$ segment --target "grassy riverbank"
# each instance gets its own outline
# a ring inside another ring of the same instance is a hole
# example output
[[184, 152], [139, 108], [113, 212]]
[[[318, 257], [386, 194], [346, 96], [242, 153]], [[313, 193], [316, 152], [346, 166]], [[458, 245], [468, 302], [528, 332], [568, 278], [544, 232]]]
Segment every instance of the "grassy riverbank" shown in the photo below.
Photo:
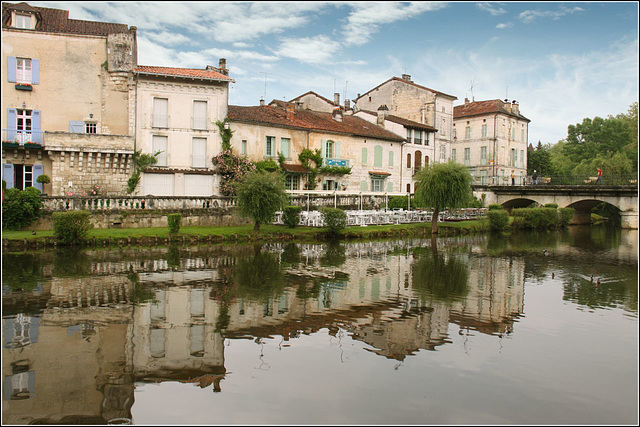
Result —
[[[244, 226], [212, 227], [182, 227], [177, 235], [170, 240], [204, 242], [270, 240], [313, 240], [324, 239], [325, 235], [324, 229], [320, 228], [304, 227], [288, 228], [284, 226], [268, 225], [262, 225], [259, 232], [255, 232], [252, 225]], [[133, 240], [137, 243], [163, 243], [170, 238], [167, 226], [157, 228], [99, 229], [90, 229], [88, 237], [92, 242], [127, 243]], [[347, 227], [342, 234], [344, 239], [390, 237], [401, 235], [431, 235], [431, 223], [411, 223], [413, 224], [357, 226]], [[13, 231], [3, 230], [2, 236], [3, 242], [10, 243], [27, 242], [29, 246], [39, 243], [46, 244], [52, 244], [55, 239], [53, 230], [35, 231]], [[488, 230], [487, 222], [482, 220], [440, 223], [441, 233], [445, 235], [464, 233], [481, 232]]]

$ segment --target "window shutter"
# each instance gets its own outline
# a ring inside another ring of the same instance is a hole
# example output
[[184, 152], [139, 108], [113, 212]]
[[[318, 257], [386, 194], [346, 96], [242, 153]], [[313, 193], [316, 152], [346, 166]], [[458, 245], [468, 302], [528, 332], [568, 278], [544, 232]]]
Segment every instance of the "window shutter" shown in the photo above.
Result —
[[69, 132], [72, 133], [84, 133], [84, 121], [69, 121]]
[[394, 153], [393, 151], [389, 151], [389, 155], [388, 153], [389, 159], [389, 164], [387, 164], [391, 167], [394, 166]]
[[34, 164], [33, 167], [33, 186], [42, 192], [43, 192], [43, 184], [37, 182], [37, 178], [43, 174], [43, 165], [41, 164]]
[[382, 151], [383, 151], [381, 146], [375, 146], [374, 151], [374, 166], [377, 167], [382, 167]]
[[39, 84], [39, 60], [35, 59], [32, 59], [32, 84]]
[[32, 110], [32, 141], [36, 143], [41, 143], [43, 139], [41, 131], [41, 112], [38, 110]]
[[17, 134], [16, 130], [17, 128], [17, 110], [9, 107], [7, 117], [7, 141], [17, 141]]
[[285, 156], [283, 157], [288, 158], [290, 157], [290, 152], [289, 154], [290, 148], [290, 140], [287, 138], [281, 138], [281, 153]]
[[206, 167], [206, 139], [202, 138], [193, 138], [192, 143], [192, 167]]
[[393, 182], [391, 181], [388, 182], [388, 187], [387, 192], [393, 192]]
[[361, 191], [367, 191], [367, 182], [365, 181], [361, 181]]
[[14, 186], [14, 175], [13, 164], [8, 163], [4, 163], [6, 164], [3, 164], [2, 174], [2, 178], [6, 183], [6, 187], [7, 189], [15, 187]]
[[336, 159], [340, 159], [340, 142], [338, 141], [337, 140], [334, 144], [334, 156]]
[[8, 57], [7, 60], [8, 82], [16, 83], [17, 62], [16, 57]]
[[323, 159], [326, 159], [327, 152], [326, 147], [326, 140], [322, 140], [321, 143], [321, 155]]
[[367, 148], [362, 148], [362, 159], [361, 163], [364, 165], [368, 164], [367, 163]]
[[168, 145], [167, 136], [160, 136], [154, 135], [152, 141], [152, 155], [159, 151], [162, 151], [158, 156], [158, 161], [156, 164], [159, 166], [167, 166], [168, 152], [167, 154]]

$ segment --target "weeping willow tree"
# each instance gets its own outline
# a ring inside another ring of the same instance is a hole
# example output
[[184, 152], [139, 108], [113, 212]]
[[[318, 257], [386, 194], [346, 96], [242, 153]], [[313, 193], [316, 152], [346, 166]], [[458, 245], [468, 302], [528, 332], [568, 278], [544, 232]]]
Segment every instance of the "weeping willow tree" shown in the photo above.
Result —
[[417, 201], [423, 205], [431, 207], [434, 209], [432, 220], [432, 234], [438, 234], [438, 216], [441, 211], [448, 208], [456, 208], [465, 206], [472, 198], [472, 190], [471, 186], [473, 179], [466, 167], [453, 161], [445, 163], [434, 163], [418, 172], [415, 178], [417, 187], [416, 194]]
[[469, 274], [467, 265], [462, 261], [451, 254], [445, 255], [434, 250], [430, 251], [425, 249], [418, 249], [413, 253], [418, 259], [412, 264], [413, 286], [414, 291], [424, 299], [428, 297], [447, 302], [458, 300], [465, 297], [468, 292], [468, 278]]

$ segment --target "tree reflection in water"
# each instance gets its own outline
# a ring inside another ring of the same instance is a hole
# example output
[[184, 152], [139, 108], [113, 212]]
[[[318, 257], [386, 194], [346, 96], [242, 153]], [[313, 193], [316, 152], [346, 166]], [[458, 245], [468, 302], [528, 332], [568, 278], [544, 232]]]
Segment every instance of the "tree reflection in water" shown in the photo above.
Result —
[[26, 254], [3, 254], [2, 271], [2, 281], [3, 285], [8, 287], [12, 292], [21, 291], [31, 291], [37, 288], [38, 284], [42, 283], [43, 277], [41, 258], [39, 255], [24, 253]]
[[271, 298], [275, 298], [281, 295], [285, 287], [284, 273], [276, 255], [262, 250], [262, 245], [255, 245], [254, 250], [252, 255], [240, 258], [237, 263], [234, 270], [235, 296], [244, 299], [262, 302], [266, 302]]

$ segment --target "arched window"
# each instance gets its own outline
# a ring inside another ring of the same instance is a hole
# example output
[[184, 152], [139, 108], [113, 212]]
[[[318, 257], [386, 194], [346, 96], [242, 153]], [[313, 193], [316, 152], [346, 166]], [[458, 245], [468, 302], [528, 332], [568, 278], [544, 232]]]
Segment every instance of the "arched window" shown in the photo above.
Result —
[[411, 162], [411, 155], [409, 152], [407, 155], [407, 168], [411, 168], [412, 163]]
[[410, 191], [411, 184], [409, 182], [406, 187], [407, 193], [410, 193], [411, 189]]
[[429, 156], [425, 156], [424, 164], [425, 168], [429, 166]]
[[421, 151], [416, 151], [415, 154], [415, 169], [417, 170], [421, 169], [422, 165], [422, 158]]

